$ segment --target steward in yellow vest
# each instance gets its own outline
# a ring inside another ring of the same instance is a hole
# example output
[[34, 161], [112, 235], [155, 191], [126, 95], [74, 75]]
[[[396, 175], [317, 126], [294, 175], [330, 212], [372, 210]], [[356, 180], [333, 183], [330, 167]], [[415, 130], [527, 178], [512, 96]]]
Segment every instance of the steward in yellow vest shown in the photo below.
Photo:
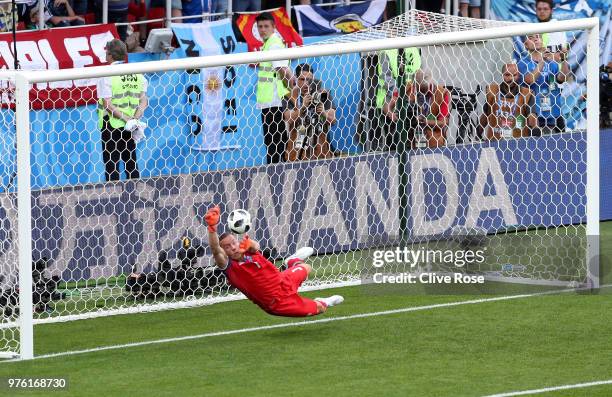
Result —
[[[395, 107], [399, 94], [399, 86], [398, 82], [399, 72], [399, 53], [398, 49], [391, 49], [379, 52], [378, 56], [377, 77], [378, 82], [376, 94], [376, 110], [375, 127], [370, 139], [372, 150], [379, 151], [392, 151], [396, 150], [397, 142], [399, 138], [396, 129], [396, 124], [398, 120], [398, 116]], [[407, 81], [412, 81], [414, 75], [421, 66], [421, 57], [418, 48], [405, 48], [404, 53], [405, 60], [404, 73]]]
[[[281, 163], [283, 159], [288, 138], [283, 112], [282, 104], [283, 98], [287, 97], [295, 84], [288, 60], [260, 62], [258, 66], [258, 77], [256, 94], [257, 106], [262, 112], [261, 116], [264, 140], [266, 147], [266, 164]], [[273, 16], [267, 12], [262, 12], [256, 19], [258, 32], [264, 44], [262, 48], [262, 52], [285, 49], [283, 41], [275, 32], [275, 24]]]
[[[399, 74], [399, 51], [396, 49], [385, 50], [379, 53], [378, 72], [378, 83], [376, 99], [376, 107], [382, 109], [385, 103], [390, 101], [393, 97], [393, 95], [398, 89], [397, 81]], [[405, 75], [408, 81], [412, 81], [414, 75], [421, 66], [421, 58], [418, 48], [407, 48], [404, 50], [405, 62]]]
[[[98, 104], [98, 123], [101, 133], [106, 181], [120, 180], [119, 164], [123, 161], [127, 179], [140, 178], [136, 157], [136, 147], [135, 134], [144, 135], [144, 126], [134, 127], [140, 125], [138, 121], [142, 116], [144, 111], [148, 105], [148, 100], [146, 95], [147, 81], [142, 74], [126, 74], [128, 75], [113, 76], [100, 79], [97, 86]], [[125, 43], [115, 38], [106, 44], [106, 57], [108, 63], [115, 64], [122, 63], [127, 57], [127, 49]]]

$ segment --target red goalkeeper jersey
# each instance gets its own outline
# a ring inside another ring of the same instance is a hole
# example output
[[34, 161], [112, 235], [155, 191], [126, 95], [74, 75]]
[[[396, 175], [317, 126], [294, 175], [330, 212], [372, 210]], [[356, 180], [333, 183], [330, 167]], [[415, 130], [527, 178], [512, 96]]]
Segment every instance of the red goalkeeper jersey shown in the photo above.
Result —
[[225, 269], [225, 273], [229, 284], [242, 292], [245, 296], [265, 310], [269, 309], [276, 301], [281, 294], [281, 274], [279, 270], [259, 252], [252, 255], [245, 255], [243, 262], [235, 261], [230, 259]]

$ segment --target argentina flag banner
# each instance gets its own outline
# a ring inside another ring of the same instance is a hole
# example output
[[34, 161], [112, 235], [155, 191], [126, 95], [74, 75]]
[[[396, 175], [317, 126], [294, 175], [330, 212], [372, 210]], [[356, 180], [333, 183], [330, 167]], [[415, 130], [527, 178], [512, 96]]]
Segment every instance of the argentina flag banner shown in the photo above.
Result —
[[[190, 77], [193, 81], [192, 91], [189, 96], [188, 106], [193, 106], [192, 117], [196, 118], [194, 135], [195, 139], [192, 148], [196, 150], [207, 151], [236, 148], [236, 146], [227, 146], [222, 143], [222, 136], [224, 128], [224, 120], [226, 112], [225, 105], [233, 92], [224, 83], [226, 67], [218, 67], [202, 69]], [[225, 54], [224, 43], [236, 42], [231, 24], [230, 18], [223, 20], [193, 24], [173, 24], [172, 28], [180, 44], [188, 56], [208, 56]]]

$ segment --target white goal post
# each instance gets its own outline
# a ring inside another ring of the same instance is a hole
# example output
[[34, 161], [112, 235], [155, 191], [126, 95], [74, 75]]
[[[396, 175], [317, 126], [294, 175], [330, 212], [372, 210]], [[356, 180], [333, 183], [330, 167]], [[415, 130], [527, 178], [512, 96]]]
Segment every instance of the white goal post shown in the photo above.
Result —
[[[2, 324], [5, 330], [12, 328], [11, 335], [19, 334], [19, 342], [1, 353], [5, 357], [18, 355], [22, 360], [34, 357], [33, 338], [33, 324], [108, 315], [204, 304], [223, 300], [236, 299], [236, 295], [217, 295], [211, 300], [156, 302], [154, 306], [118, 307], [106, 309], [84, 310], [76, 301], [74, 311], [57, 317], [53, 316], [36, 319], [33, 313], [32, 290], [33, 233], [32, 200], [34, 190], [31, 185], [31, 138], [32, 112], [30, 108], [30, 89], [34, 84], [97, 78], [130, 74], [142, 74], [224, 67], [231, 65], [244, 65], [283, 60], [294, 60], [346, 54], [379, 52], [383, 50], [450, 45], [554, 32], [585, 31], [587, 35], [586, 56], [586, 164], [586, 233], [588, 237], [586, 245], [586, 275], [584, 279], [589, 286], [595, 288], [599, 287], [599, 122], [598, 118], [599, 100], [598, 70], [599, 56], [599, 22], [597, 18], [583, 19], [533, 24], [526, 23], [487, 27], [485, 21], [482, 29], [453, 31], [451, 22], [462, 18], [456, 18], [449, 21], [450, 31], [445, 31], [423, 34], [387, 37], [373, 35], [363, 36], [364, 40], [346, 38], [333, 42], [279, 50], [199, 57], [64, 70], [2, 72], [0, 79], [11, 81], [14, 85], [15, 107], [17, 181], [16, 200], [18, 227], [12, 234], [17, 236], [17, 244], [12, 246], [18, 251], [19, 315]], [[324, 281], [309, 288], [326, 288], [331, 286], [354, 285], [360, 282], [359, 277], [335, 277], [333, 273]], [[355, 249], [347, 245], [346, 253]], [[9, 339], [8, 330], [3, 339]], [[327, 181], [322, 178], [321, 185]]]

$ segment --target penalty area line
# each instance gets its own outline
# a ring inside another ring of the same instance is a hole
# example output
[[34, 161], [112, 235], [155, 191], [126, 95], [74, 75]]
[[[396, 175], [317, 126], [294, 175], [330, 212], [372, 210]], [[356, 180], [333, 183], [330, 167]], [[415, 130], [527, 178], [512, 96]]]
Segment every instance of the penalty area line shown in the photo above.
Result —
[[[498, 297], [459, 301], [428, 305], [418, 306], [414, 306], [390, 310], [357, 314], [316, 319], [262, 326], [206, 333], [186, 336], [169, 338], [98, 347], [87, 349], [53, 353], [36, 356], [30, 360], [35, 360], [78, 355], [98, 352], [175, 342], [238, 334], [285, 328], [300, 327], [315, 324], [319, 324], [356, 319], [389, 315], [420, 311], [451, 307], [464, 305], [503, 301], [569, 292], [574, 292], [581, 289], [567, 289], [565, 290], [555, 290], [528, 294], [510, 295]], [[12, 362], [23, 361], [19, 358], [1, 361], [0, 364]], [[601, 286], [599, 288], [604, 288], [612, 286], [612, 284]]]
[[612, 384], [612, 379], [608, 380], [598, 381], [568, 385], [564, 385], [530, 390], [509, 392], [498, 394], [484, 396], [487, 397], [507, 397], [538, 394], [561, 390], [573, 389], [590, 387], [603, 385]]

